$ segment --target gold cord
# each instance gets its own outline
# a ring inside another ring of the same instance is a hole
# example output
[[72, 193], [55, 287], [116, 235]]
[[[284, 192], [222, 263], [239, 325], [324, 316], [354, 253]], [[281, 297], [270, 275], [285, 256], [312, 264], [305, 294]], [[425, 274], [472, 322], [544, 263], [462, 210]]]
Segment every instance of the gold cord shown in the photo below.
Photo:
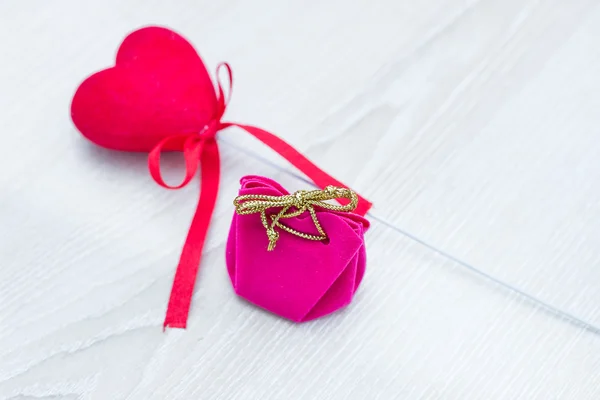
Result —
[[[358, 203], [358, 195], [350, 189], [328, 186], [323, 190], [315, 190], [309, 191], [301, 190], [289, 195], [278, 196], [256, 195], [243, 195], [236, 198], [233, 202], [237, 215], [246, 215], [260, 213], [261, 222], [265, 228], [269, 240], [268, 251], [273, 251], [280, 234], [274, 229], [277, 227], [289, 233], [308, 240], [320, 241], [328, 238], [317, 218], [315, 207], [331, 211], [346, 212], [354, 211]], [[281, 219], [297, 217], [306, 211], [308, 211], [319, 234], [315, 235], [300, 232], [281, 223]], [[343, 206], [328, 203], [324, 201], [346, 198], [351, 202]], [[270, 225], [266, 214], [269, 208], [282, 208], [277, 214], [271, 216]]]

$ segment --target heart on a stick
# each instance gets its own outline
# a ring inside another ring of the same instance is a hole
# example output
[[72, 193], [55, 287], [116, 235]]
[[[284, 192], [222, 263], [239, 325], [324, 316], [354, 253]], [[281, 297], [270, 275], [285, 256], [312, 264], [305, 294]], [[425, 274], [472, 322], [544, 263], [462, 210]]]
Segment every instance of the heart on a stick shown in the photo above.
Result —
[[[279, 154], [302, 172], [320, 188], [330, 186], [347, 187], [322, 170], [281, 138], [263, 129], [251, 125], [221, 121], [227, 105], [233, 79], [231, 67], [225, 62], [218, 65], [217, 74], [222, 67], [228, 72], [228, 89], [218, 80], [214, 85], [200, 56], [188, 41], [170, 29], [159, 27], [147, 27], [135, 31], [127, 36], [119, 47], [114, 66], [91, 75], [78, 87], [71, 104], [72, 120], [82, 135], [97, 145], [113, 150], [148, 152], [148, 164], [150, 175], [161, 186], [171, 189], [178, 189], [188, 184], [200, 168], [201, 192], [196, 211], [181, 253], [170, 296], [164, 326], [184, 328], [186, 325], [203, 246], [217, 199], [220, 177], [220, 159], [216, 136], [218, 132], [229, 127], [237, 127], [254, 137]], [[366, 228], [361, 217], [340, 219], [331, 214], [323, 218], [326, 225], [331, 221], [333, 232], [340, 229], [345, 232], [343, 243], [336, 239], [329, 250], [346, 246], [343, 252], [328, 252], [318, 249], [330, 259], [342, 257], [321, 271], [326, 273], [326, 278], [315, 290], [294, 293], [297, 306], [287, 306], [280, 310], [273, 303], [277, 291], [272, 291], [269, 299], [254, 298], [242, 273], [251, 271], [253, 266], [240, 263], [241, 257], [235, 257], [239, 268], [234, 285], [238, 293], [261, 306], [293, 320], [307, 320], [326, 314], [348, 303], [357, 287], [364, 271], [364, 249], [359, 238]], [[182, 151], [185, 161], [185, 177], [180, 184], [172, 186], [163, 181], [160, 168], [160, 159], [162, 151]], [[358, 203], [354, 212], [364, 216], [372, 203], [358, 195]], [[303, 278], [309, 284], [317, 277], [304, 274]], [[285, 249], [291, 243], [286, 240], [281, 246]], [[291, 223], [305, 224], [299, 220]]]
[[[93, 143], [113, 150], [150, 152], [162, 139], [175, 134], [196, 133], [216, 117], [218, 105], [214, 87], [203, 61], [190, 43], [180, 35], [168, 29], [159, 27], [147, 27], [135, 31], [125, 38], [118, 50], [115, 66], [98, 72], [87, 78], [79, 87], [74, 96], [71, 107], [72, 120], [80, 132]], [[181, 150], [183, 142], [171, 141], [164, 150]]]

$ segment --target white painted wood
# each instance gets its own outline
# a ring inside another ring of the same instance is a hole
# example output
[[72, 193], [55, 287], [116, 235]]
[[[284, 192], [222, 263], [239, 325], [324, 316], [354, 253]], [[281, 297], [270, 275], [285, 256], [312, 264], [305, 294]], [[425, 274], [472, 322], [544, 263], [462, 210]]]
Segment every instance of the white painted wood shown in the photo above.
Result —
[[[381, 136], [358, 180], [357, 186], [365, 188], [390, 220], [455, 255], [560, 307], [600, 325], [600, 314], [595, 304], [600, 304], [600, 156], [600, 81], [596, 78], [600, 65], [600, 53], [595, 49], [600, 21], [600, 9], [585, 2], [542, 2], [526, 7], [518, 3], [519, 16], [498, 35], [492, 23], [487, 32], [473, 23], [460, 23], [443, 38], [423, 48], [408, 62], [401, 63], [378, 79], [379, 90], [367, 96], [372, 100], [359, 116], [365, 131], [374, 126]], [[508, 8], [506, 2], [481, 5], [462, 18], [475, 18], [498, 7]], [[329, 160], [344, 156], [344, 150], [321, 150]], [[443, 63], [445, 47], [460, 55]], [[477, 35], [477, 41], [464, 40]], [[348, 131], [340, 128], [338, 137]]]
[[[597, 49], [600, 9], [593, 0], [557, 1], [333, 1], [315, 2], [101, 1], [0, 1], [0, 118], [2, 124], [0, 191], [0, 399], [516, 399], [597, 399], [600, 395], [600, 337], [551, 315], [375, 222], [369, 236], [369, 271], [354, 303], [343, 313], [298, 326], [255, 309], [234, 296], [225, 271], [223, 252], [237, 181], [244, 174], [265, 174], [294, 189], [304, 184], [223, 144], [223, 187], [204, 257], [187, 331], [160, 330], [173, 273], [197, 197], [197, 184], [177, 192], [163, 191], [149, 180], [143, 155], [117, 154], [92, 147], [77, 135], [68, 118], [69, 101], [78, 83], [88, 74], [110, 64], [117, 45], [128, 31], [150, 23], [167, 24], [191, 39], [211, 66], [224, 59], [233, 64], [236, 80], [228, 118], [261, 126], [280, 134], [326, 168], [376, 201], [376, 213], [474, 264], [599, 325], [600, 208], [598, 119], [600, 54]], [[280, 161], [259, 145], [232, 131], [222, 133], [270, 160]], [[175, 178], [180, 171], [177, 156], [167, 157], [167, 172]]]

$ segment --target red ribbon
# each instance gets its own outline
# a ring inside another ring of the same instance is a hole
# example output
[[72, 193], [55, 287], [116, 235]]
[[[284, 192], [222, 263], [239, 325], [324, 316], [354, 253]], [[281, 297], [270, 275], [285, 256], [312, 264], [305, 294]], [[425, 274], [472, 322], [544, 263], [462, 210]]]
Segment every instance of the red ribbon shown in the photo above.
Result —
[[[167, 311], [163, 327], [185, 328], [203, 248], [218, 194], [220, 175], [220, 160], [216, 137], [217, 132], [232, 126], [236, 126], [246, 131], [278, 153], [296, 167], [321, 188], [331, 185], [343, 187], [347, 187], [326, 173], [287, 143], [275, 135], [257, 127], [241, 124], [221, 121], [231, 94], [233, 80], [232, 71], [228, 63], [220, 63], [217, 69], [217, 78], [221, 69], [225, 67], [229, 81], [229, 91], [226, 99], [222, 83], [218, 78], [217, 112], [212, 121], [198, 134], [178, 134], [167, 137], [157, 144], [149, 154], [148, 164], [151, 176], [160, 186], [170, 189], [179, 189], [187, 185], [195, 175], [199, 165], [201, 172], [201, 191], [199, 201], [184, 245], [181, 253], [172, 288]], [[160, 167], [160, 156], [166, 145], [181, 143], [186, 167], [184, 180], [179, 185], [169, 186], [162, 178]], [[359, 201], [355, 213], [364, 216], [373, 204], [359, 195]]]

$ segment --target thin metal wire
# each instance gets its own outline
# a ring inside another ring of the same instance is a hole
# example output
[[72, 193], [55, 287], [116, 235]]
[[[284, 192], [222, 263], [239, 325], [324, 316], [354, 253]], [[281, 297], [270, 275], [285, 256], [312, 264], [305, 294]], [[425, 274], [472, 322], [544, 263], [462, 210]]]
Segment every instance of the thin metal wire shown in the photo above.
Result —
[[[384, 218], [378, 216], [371, 211], [366, 214], [374, 220], [382, 224], [443, 257], [452, 261], [467, 270], [521, 297], [533, 304], [539, 307], [546, 312], [594, 334], [600, 335], [600, 327], [568, 312], [562, 310], [526, 292], [519, 288], [501, 280], [477, 268], [469, 263], [458, 258], [414, 235], [407, 231], [403, 230]], [[295, 178], [311, 186], [316, 187], [313, 182], [282, 167], [269, 160], [230, 141], [219, 137], [218, 141], [265, 164], [270, 166], [277, 170]]]

